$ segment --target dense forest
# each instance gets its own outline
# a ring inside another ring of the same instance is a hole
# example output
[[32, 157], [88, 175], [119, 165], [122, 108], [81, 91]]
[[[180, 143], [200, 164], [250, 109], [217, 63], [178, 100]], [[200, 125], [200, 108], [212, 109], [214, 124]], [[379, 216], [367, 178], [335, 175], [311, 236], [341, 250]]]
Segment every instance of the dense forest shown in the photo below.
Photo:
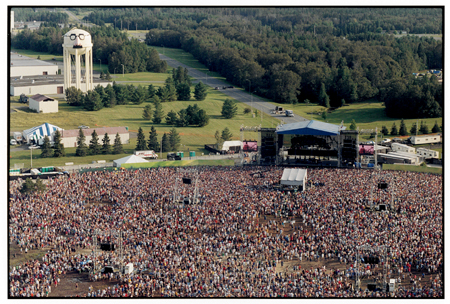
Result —
[[[180, 48], [190, 53], [211, 70], [220, 73], [230, 82], [262, 96], [280, 103], [312, 102], [321, 104], [327, 107], [338, 107], [346, 103], [359, 102], [376, 98], [385, 103], [388, 115], [395, 117], [403, 115], [402, 111], [397, 112], [399, 103], [393, 108], [389, 93], [397, 84], [406, 83], [403, 93], [403, 106], [408, 108], [410, 117], [442, 116], [442, 85], [432, 79], [428, 82], [414, 80], [413, 73], [423, 70], [443, 68], [442, 41], [427, 37], [408, 35], [397, 38], [393, 35], [404, 31], [410, 34], [442, 34], [443, 8], [341, 8], [337, 7], [307, 8], [296, 7], [274, 8], [225, 7], [159, 8], [142, 7], [138, 8], [89, 8], [92, 12], [84, 18], [100, 26], [102, 32], [109, 27], [113, 33], [123, 29], [136, 30], [148, 30], [145, 41], [148, 45]], [[104, 52], [105, 47], [98, 47], [98, 54], [94, 52], [103, 62], [107, 60], [111, 69], [119, 62], [137, 56], [124, 47]], [[432, 98], [424, 113], [422, 104], [428, 98]], [[99, 35], [100, 40], [108, 40], [109, 36]], [[133, 39], [128, 45], [139, 45]], [[417, 106], [409, 107], [408, 102]], [[104, 26], [108, 22], [110, 27]]]
[[[77, 27], [88, 31], [92, 36], [93, 46], [94, 62], [100, 62], [107, 65], [110, 73], [114, 73], [114, 70], [122, 71], [122, 63], [124, 66], [124, 72], [129, 73], [148, 71], [149, 72], [165, 72], [167, 69], [167, 63], [159, 59], [158, 52], [153, 48], [149, 48], [135, 39], [129, 40], [126, 34], [117, 29], [105, 26], [89, 28]], [[60, 56], [63, 52], [63, 35], [71, 29], [67, 27], [61, 28], [53, 22], [43, 22], [38, 30], [34, 31], [27, 29], [20, 32], [11, 39], [11, 46], [20, 49], [28, 49], [40, 52], [47, 52]]]
[[67, 23], [70, 17], [65, 13], [57, 12], [53, 9], [43, 8], [16, 7], [13, 8], [14, 14], [14, 20], [19, 22], [40, 21], [48, 22], [63, 23]]

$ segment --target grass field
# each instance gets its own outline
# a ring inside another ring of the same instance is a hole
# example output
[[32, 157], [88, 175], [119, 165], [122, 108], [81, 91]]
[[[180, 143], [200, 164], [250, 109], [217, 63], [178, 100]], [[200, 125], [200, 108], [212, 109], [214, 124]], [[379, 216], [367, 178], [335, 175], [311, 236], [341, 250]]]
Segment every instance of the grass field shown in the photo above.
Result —
[[429, 173], [438, 174], [442, 174], [442, 168], [432, 167], [421, 166], [405, 165], [387, 164], [383, 164], [383, 170], [407, 171], [416, 172]]

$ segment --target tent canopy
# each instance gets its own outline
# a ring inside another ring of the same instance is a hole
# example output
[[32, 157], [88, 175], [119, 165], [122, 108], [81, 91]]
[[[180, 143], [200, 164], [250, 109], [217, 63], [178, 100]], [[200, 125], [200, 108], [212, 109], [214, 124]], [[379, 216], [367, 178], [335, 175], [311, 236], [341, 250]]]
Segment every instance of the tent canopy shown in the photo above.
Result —
[[286, 168], [283, 172], [280, 183], [283, 185], [291, 185], [298, 186], [302, 185], [304, 189], [304, 187], [307, 176], [307, 170], [305, 169], [290, 169]]
[[223, 151], [227, 151], [231, 148], [229, 147], [235, 147], [237, 146], [241, 148], [242, 150], [243, 146], [243, 143], [240, 141], [226, 141], [223, 143], [222, 150]]
[[148, 162], [148, 161], [138, 156], [134, 155], [130, 155], [113, 161], [113, 163], [115, 167], [120, 167], [122, 164], [127, 163], [125, 164], [132, 163], [144, 163]]
[[60, 130], [61, 131], [62, 129], [54, 125], [47, 123], [42, 124], [42, 125], [28, 129], [23, 131], [23, 137], [28, 143], [32, 138], [36, 141], [40, 140], [38, 139], [42, 139], [47, 135], [51, 141], [53, 135], [56, 130]]
[[304, 135], [327, 136], [335, 136], [339, 134], [340, 130], [344, 130], [345, 129], [344, 125], [342, 128], [338, 125], [331, 124], [313, 120], [308, 121], [304, 121], [283, 125], [275, 132], [278, 134], [283, 134]]

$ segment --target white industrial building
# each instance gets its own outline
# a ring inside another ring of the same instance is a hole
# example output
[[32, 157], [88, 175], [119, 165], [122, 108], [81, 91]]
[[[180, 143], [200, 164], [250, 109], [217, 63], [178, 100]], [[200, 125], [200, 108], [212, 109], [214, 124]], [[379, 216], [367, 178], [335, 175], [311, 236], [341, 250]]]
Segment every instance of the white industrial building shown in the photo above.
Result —
[[[118, 132], [122, 144], [129, 144], [129, 132], [127, 127], [103, 127], [103, 128], [81, 129], [85, 137], [85, 142], [87, 146], [92, 138], [92, 134], [95, 129], [99, 139], [99, 144], [101, 145], [105, 134], [107, 133], [110, 140], [110, 145], [113, 146], [115, 137]], [[74, 129], [70, 130], [61, 130], [61, 142], [65, 148], [73, 147], [77, 147], [77, 138], [79, 134], [79, 129]]]
[[396, 143], [392, 143], [391, 148], [393, 152], [404, 152], [414, 154], [416, 153], [415, 148], [409, 146], [404, 144]]
[[58, 65], [54, 64], [40, 60], [35, 59], [18, 54], [15, 52], [10, 52], [10, 78], [18, 78], [26, 76], [47, 75], [58, 75]]
[[35, 111], [38, 113], [57, 113], [58, 111], [58, 100], [39, 94], [35, 94], [29, 98], [29, 107], [30, 109]]

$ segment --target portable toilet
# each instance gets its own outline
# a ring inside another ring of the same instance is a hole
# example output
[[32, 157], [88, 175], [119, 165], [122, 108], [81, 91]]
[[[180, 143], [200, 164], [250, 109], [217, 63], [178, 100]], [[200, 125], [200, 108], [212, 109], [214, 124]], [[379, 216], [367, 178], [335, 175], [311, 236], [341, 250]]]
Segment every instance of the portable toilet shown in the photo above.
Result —
[[180, 151], [175, 154], [179, 156], [182, 158], [184, 157], [184, 152]]
[[190, 151], [189, 154], [190, 157], [195, 157], [195, 151]]

